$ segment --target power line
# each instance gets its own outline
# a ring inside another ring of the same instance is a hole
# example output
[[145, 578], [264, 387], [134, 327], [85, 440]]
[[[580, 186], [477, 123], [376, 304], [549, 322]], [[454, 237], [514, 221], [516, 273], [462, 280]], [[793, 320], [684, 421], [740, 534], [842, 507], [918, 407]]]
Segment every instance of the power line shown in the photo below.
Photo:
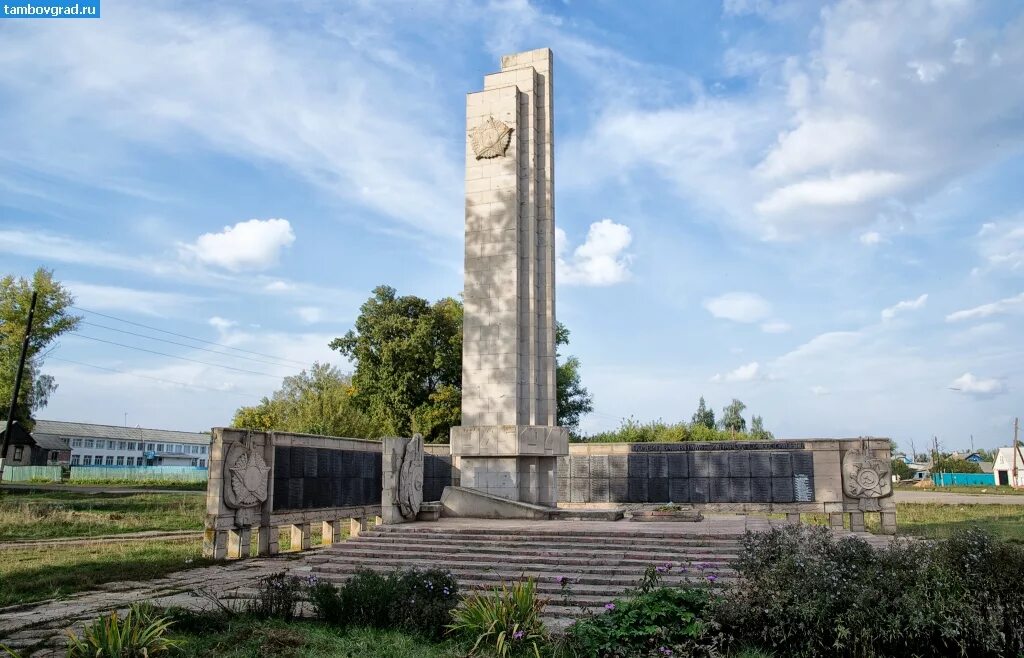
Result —
[[134, 350], [195, 363], [250, 374], [278, 379], [282, 379], [282, 375], [276, 375], [255, 371], [248, 370], [179, 356], [148, 349], [115, 342], [89, 336], [75, 332], [72, 335], [89, 340]]
[[97, 369], [115, 373], [124, 374], [163, 383], [172, 384], [194, 389], [199, 389], [234, 395], [259, 399], [261, 396], [249, 393], [245, 393], [230, 391], [209, 387], [159, 378], [97, 365], [58, 357], [49, 357], [53, 360], [65, 362]]
[[229, 357], [251, 361], [279, 367], [293, 367], [288, 365], [254, 358], [241, 355], [236, 355], [228, 353], [179, 342], [138, 333], [87, 321], [83, 321], [82, 324], [143, 338], [179, 346]]
[[183, 334], [173, 332], [128, 320], [110, 315], [75, 306], [70, 307], [83, 312], [84, 312], [136, 326], [174, 336], [203, 343], [225, 348], [231, 350], [278, 360], [291, 363], [305, 367], [310, 367], [312, 364], [258, 352], [243, 349]]

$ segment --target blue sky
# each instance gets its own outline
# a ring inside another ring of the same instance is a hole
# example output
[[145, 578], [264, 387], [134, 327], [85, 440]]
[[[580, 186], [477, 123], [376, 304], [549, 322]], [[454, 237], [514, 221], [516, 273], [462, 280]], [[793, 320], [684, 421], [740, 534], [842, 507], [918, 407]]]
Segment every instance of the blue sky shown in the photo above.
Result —
[[257, 401], [302, 363], [339, 360], [326, 343], [347, 331], [372, 288], [383, 283], [431, 299], [460, 293], [462, 281], [464, 93], [477, 91], [502, 54], [548, 46], [555, 54], [556, 221], [559, 228], [558, 318], [567, 324], [597, 410], [583, 422], [587, 432], [616, 426], [621, 417], [688, 419], [702, 393], [716, 410], [737, 396], [781, 437], [878, 435], [921, 447], [935, 434], [946, 448], [1007, 444], [1014, 414], [1024, 414], [1024, 10], [1014, 3], [933, 2], [645, 2], [120, 2], [106, 0], [101, 20], [0, 22], [0, 251], [5, 271], [26, 275], [41, 264], [54, 269], [86, 309], [237, 348], [238, 359], [111, 331], [98, 324], [193, 343], [88, 313], [80, 334], [184, 357], [187, 361], [65, 335], [45, 367], [61, 385], [41, 417], [194, 430], [227, 423], [235, 407]]

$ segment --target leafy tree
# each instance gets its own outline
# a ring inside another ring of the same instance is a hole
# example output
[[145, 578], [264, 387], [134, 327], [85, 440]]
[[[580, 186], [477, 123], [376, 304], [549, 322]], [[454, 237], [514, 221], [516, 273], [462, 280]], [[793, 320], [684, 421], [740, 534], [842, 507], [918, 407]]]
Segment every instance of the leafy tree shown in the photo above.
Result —
[[912, 478], [913, 472], [903, 459], [899, 458], [895, 458], [891, 460], [891, 468], [892, 474], [896, 475], [902, 480], [906, 480]]
[[[580, 360], [574, 356], [570, 356], [562, 360], [561, 353], [556, 353], [557, 360], [556, 371], [556, 390], [557, 424], [568, 429], [571, 435], [577, 435], [580, 418], [593, 410], [593, 399], [588, 390], [582, 385], [580, 373]], [[570, 331], [559, 321], [556, 326], [556, 346], [564, 346], [569, 344]]]
[[947, 455], [940, 455], [932, 466], [931, 471], [936, 473], [940, 472], [953, 473], [981, 473], [982, 471], [978, 464], [962, 459], [955, 459]]
[[[432, 304], [416, 296], [397, 296], [395, 288], [378, 286], [368, 301], [362, 305], [354, 329], [329, 343], [331, 347], [355, 362], [352, 383], [355, 389], [354, 400], [386, 434], [405, 436], [411, 434], [414, 411], [422, 423], [431, 418], [432, 433], [439, 436], [441, 427], [432, 423], [443, 418], [451, 419], [451, 393], [439, 394], [444, 387], [461, 388], [462, 306], [457, 300], [446, 298]], [[434, 405], [440, 405], [439, 409], [429, 409]]]
[[699, 400], [699, 405], [691, 420], [691, 425], [696, 426], [700, 425], [710, 429], [715, 429], [715, 415], [713, 410], [707, 407], [702, 395]]
[[746, 409], [746, 405], [737, 399], [733, 399], [732, 402], [723, 409], [723, 414], [720, 422], [723, 429], [735, 433], [743, 433], [746, 429], [746, 422], [741, 413]]
[[763, 420], [761, 416], [754, 415], [751, 419], [751, 427], [750, 434], [752, 439], [761, 440], [773, 440], [774, 436], [772, 432], [765, 430], [763, 426]]
[[14, 418], [28, 430], [34, 426], [32, 416], [34, 412], [46, 406], [50, 395], [56, 390], [57, 385], [52, 376], [41, 373], [44, 356], [43, 350], [59, 336], [78, 327], [82, 318], [69, 313], [75, 298], [53, 277], [52, 269], [38, 268], [30, 279], [8, 275], [0, 279], [0, 416], [5, 422], [9, 408], [33, 290], [38, 293], [31, 335], [27, 352], [25, 367]]
[[451, 385], [444, 385], [436, 391], [430, 394], [427, 403], [421, 405], [414, 410], [412, 416], [412, 431], [422, 434], [426, 442], [443, 443], [448, 441], [450, 427], [460, 424], [461, 418], [461, 389]]
[[373, 438], [383, 434], [371, 418], [353, 402], [353, 388], [348, 377], [329, 364], [315, 363], [309, 371], [304, 370], [297, 375], [284, 378], [281, 388], [270, 398], [263, 398], [258, 405], [237, 409], [232, 426], [266, 431], [271, 430], [355, 438]]

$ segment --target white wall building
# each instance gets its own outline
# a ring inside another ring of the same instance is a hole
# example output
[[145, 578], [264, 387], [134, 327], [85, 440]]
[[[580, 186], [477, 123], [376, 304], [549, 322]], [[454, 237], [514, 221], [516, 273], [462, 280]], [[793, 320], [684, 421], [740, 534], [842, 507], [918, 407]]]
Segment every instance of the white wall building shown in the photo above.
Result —
[[91, 424], [60, 421], [37, 420], [32, 436], [50, 436], [66, 439], [71, 448], [71, 466], [187, 466], [207, 468], [211, 434]]
[[[1024, 451], [1018, 446], [1017, 448], [1005, 447], [999, 448], [993, 467], [994, 484], [1004, 486], [1024, 487]], [[1017, 473], [1015, 481], [1014, 474], [1015, 468]]]

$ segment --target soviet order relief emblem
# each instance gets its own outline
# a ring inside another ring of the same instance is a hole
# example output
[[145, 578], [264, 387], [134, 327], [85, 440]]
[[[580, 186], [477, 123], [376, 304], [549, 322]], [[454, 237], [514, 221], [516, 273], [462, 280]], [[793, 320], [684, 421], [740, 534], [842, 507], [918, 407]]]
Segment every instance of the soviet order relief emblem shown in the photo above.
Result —
[[227, 507], [236, 510], [235, 522], [238, 527], [252, 525], [253, 508], [257, 507], [268, 499], [268, 474], [270, 469], [265, 462], [260, 450], [254, 449], [251, 434], [247, 432], [242, 440], [231, 445], [226, 454], [224, 466], [224, 502]]
[[406, 442], [401, 455], [401, 464], [398, 476], [398, 507], [403, 518], [414, 520], [419, 512], [423, 499], [423, 469], [424, 453], [423, 440], [421, 434], [415, 434], [413, 438]]
[[491, 116], [470, 131], [471, 144], [477, 160], [484, 159], [490, 159], [504, 156], [509, 146], [513, 129], [503, 122]]
[[871, 457], [861, 450], [850, 450], [844, 455], [842, 467], [844, 491], [848, 497], [863, 499], [882, 498], [892, 494], [891, 465], [884, 460]]

